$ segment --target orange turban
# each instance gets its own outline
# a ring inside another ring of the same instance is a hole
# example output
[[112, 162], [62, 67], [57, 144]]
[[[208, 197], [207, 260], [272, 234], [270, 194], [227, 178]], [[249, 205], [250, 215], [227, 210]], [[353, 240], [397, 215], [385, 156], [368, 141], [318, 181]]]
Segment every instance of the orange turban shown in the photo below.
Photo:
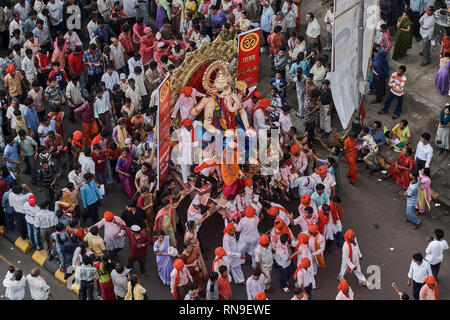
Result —
[[306, 205], [304, 206], [308, 206], [309, 205], [311, 200], [311, 196], [308, 194], [304, 194], [301, 198], [301, 204]]
[[259, 243], [262, 247], [268, 248], [267, 247], [269, 246], [270, 242], [269, 237], [268, 238], [267, 234], [263, 234], [260, 236]]
[[355, 236], [355, 234], [353, 230], [351, 229], [347, 230], [347, 231], [344, 236], [344, 239], [347, 241], [354, 236]]
[[260, 92], [256, 91], [253, 93], [253, 97], [254, 95], [257, 99], [261, 99], [263, 96]]
[[295, 144], [291, 146], [290, 150], [291, 154], [296, 154], [300, 152], [300, 148], [298, 144]]
[[178, 294], [177, 289], [180, 278], [180, 271], [183, 270], [184, 266], [184, 262], [180, 259], [176, 259], [173, 264], [173, 268], [177, 270], [177, 274], [174, 286], [174, 291], [173, 296], [176, 301], [178, 298]]
[[309, 224], [308, 227], [308, 232], [310, 233], [314, 233], [318, 232], [318, 226], [314, 224]]
[[271, 100], [267, 98], [263, 98], [259, 101], [258, 106], [259, 106], [263, 108], [269, 107], [271, 104]]
[[285, 225], [284, 221], [280, 218], [276, 218], [274, 222], [275, 229], [276, 228], [280, 230], [283, 229], [283, 228]]
[[35, 207], [36, 205], [36, 199], [34, 195], [30, 195], [28, 198], [28, 202], [30, 206], [31, 207]]
[[15, 71], [15, 66], [13, 64], [9, 64], [9, 65], [6, 69], [6, 71], [7, 73], [11, 73]]
[[325, 166], [323, 165], [319, 167], [316, 171], [317, 174], [320, 175], [325, 175], [327, 172], [327, 170]]
[[247, 187], [251, 187], [253, 184], [253, 180], [251, 179], [247, 179], [245, 180], [245, 184]]
[[82, 141], [81, 141], [83, 137], [83, 135], [81, 131], [78, 130], [76, 131], [72, 134], [72, 142], [80, 147], [82, 147]]
[[302, 269], [306, 269], [305, 270], [309, 268], [311, 264], [311, 262], [308, 258], [304, 257], [300, 260], [300, 263], [296, 270], [294, 274], [294, 278], [296, 281], [297, 277], [297, 273]]
[[113, 213], [109, 211], [105, 211], [104, 216], [105, 220], [109, 222], [112, 222], [114, 219], [114, 213]]
[[212, 264], [212, 272], [214, 272], [214, 266], [217, 261], [227, 255], [225, 249], [222, 247], [217, 247], [214, 252], [217, 258], [215, 259], [214, 260]]
[[192, 94], [193, 90], [193, 88], [188, 86], [185, 87], [179, 92], [185, 95], [186, 96], [190, 96]]
[[267, 211], [269, 215], [274, 216], [278, 215], [279, 211], [279, 207], [274, 206], [272, 207]]
[[188, 118], [186, 118], [182, 121], [181, 122], [181, 126], [192, 126], [192, 120]]
[[299, 233], [298, 236], [297, 241], [298, 239], [299, 244], [304, 244], [308, 243], [308, 236], [304, 233]]
[[251, 218], [254, 217], [255, 213], [255, 209], [251, 206], [247, 206], [245, 209], [245, 215], [247, 218]]
[[267, 300], [267, 297], [265, 293], [263, 292], [265, 291], [262, 291], [258, 293], [254, 298], [254, 300]]
[[435, 296], [435, 300], [439, 300], [438, 291], [437, 283], [434, 276], [429, 276], [425, 278], [424, 281], [427, 284], [433, 284], [434, 286], [434, 288], [433, 288]]
[[349, 288], [348, 282], [344, 279], [342, 280], [341, 281], [338, 286], [338, 291], [343, 291], [347, 289], [348, 288]]
[[223, 232], [224, 234], [228, 234], [230, 235], [232, 229], [234, 228], [234, 224], [230, 222], [229, 222]]

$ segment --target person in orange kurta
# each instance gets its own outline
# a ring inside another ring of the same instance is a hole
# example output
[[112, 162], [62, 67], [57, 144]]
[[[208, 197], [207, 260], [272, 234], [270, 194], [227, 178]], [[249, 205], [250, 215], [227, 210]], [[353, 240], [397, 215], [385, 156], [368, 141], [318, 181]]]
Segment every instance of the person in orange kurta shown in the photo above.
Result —
[[349, 170], [346, 176], [350, 179], [350, 183], [354, 185], [357, 185], [356, 181], [357, 179], [357, 169], [356, 165], [357, 155], [357, 144], [356, 140], [357, 134], [356, 132], [351, 132], [344, 142], [344, 147], [346, 154], [346, 159], [349, 165]]
[[275, 26], [274, 31], [274, 33], [270, 34], [267, 39], [267, 43], [268, 42], [270, 46], [269, 51], [272, 56], [276, 56], [279, 50], [279, 49], [283, 43], [283, 36], [281, 32], [282, 28], [281, 26]]
[[[227, 199], [228, 195], [236, 195], [239, 189], [245, 186], [245, 180], [239, 178], [239, 173], [240, 173], [238, 157], [237, 144], [234, 140], [228, 144], [223, 153], [223, 160], [221, 166], [221, 172], [224, 184], [223, 185], [223, 190], [224, 198]], [[234, 155], [232, 160], [230, 159], [232, 154]], [[232, 163], [229, 162], [232, 161]]]

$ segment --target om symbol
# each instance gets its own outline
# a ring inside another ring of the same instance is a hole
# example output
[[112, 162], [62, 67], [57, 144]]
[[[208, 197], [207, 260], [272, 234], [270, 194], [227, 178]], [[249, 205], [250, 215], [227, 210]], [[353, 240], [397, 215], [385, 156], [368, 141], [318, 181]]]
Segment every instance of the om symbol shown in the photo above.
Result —
[[244, 36], [240, 43], [241, 43], [241, 50], [245, 52], [247, 52], [253, 50], [259, 43], [259, 35], [256, 33], [251, 33]]

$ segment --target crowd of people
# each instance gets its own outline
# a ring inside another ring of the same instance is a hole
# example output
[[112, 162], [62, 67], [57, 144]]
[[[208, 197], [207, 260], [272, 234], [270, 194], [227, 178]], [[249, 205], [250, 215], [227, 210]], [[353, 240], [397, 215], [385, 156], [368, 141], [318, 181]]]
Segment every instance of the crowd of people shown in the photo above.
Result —
[[[354, 230], [344, 230], [340, 193], [344, 194], [339, 158], [342, 151], [349, 165], [347, 179], [357, 187], [357, 161], [363, 161], [371, 171], [379, 168], [375, 157], [383, 145], [402, 153], [388, 172], [406, 191], [408, 220], [418, 226], [421, 222], [415, 212], [423, 213], [430, 201], [430, 163], [433, 152], [429, 133], [423, 133], [413, 158], [407, 119], [403, 120], [390, 131], [378, 121], [358, 132], [352, 131], [342, 145], [328, 146], [325, 141], [332, 131], [333, 98], [328, 77], [331, 69], [328, 53], [332, 46], [333, 4], [323, 3], [329, 8], [325, 16], [317, 17], [311, 12], [300, 15], [301, 1], [204, 0], [110, 1], [21, 0], [14, 6], [9, 0], [0, 12], [0, 34], [4, 53], [1, 60], [0, 123], [0, 144], [6, 164], [1, 168], [0, 187], [2, 197], [1, 220], [7, 230], [14, 230], [38, 250], [46, 250], [50, 260], [56, 259], [66, 278], [74, 274], [79, 288], [79, 298], [93, 300], [95, 286], [99, 298], [106, 300], [147, 300], [147, 291], [139, 282], [136, 260], [142, 277], [147, 277], [146, 259], [151, 246], [156, 257], [158, 276], [164, 286], [168, 286], [174, 299], [232, 299], [231, 281], [246, 286], [248, 299], [265, 300], [275, 289], [272, 273], [279, 272], [279, 290], [294, 294], [291, 300], [313, 299], [317, 275], [326, 265], [326, 257], [334, 243], [343, 250], [336, 300], [350, 300], [355, 297], [344, 276], [353, 272], [361, 286], [368, 286], [359, 261], [362, 256]], [[279, 168], [270, 175], [259, 174], [259, 163], [238, 164], [237, 142], [232, 139], [226, 143], [221, 164], [208, 159], [193, 167], [192, 152], [196, 144], [193, 124], [198, 118], [197, 102], [211, 96], [189, 86], [183, 88], [171, 114], [172, 118], [181, 118], [181, 124], [170, 128], [180, 139], [171, 143], [171, 151], [189, 158], [187, 162], [170, 161], [171, 178], [158, 191], [156, 174], [158, 142], [156, 138], [158, 85], [181, 64], [186, 54], [219, 37], [225, 41], [233, 40], [235, 51], [237, 35], [255, 27], [260, 27], [273, 74], [268, 84], [272, 93], [266, 98], [257, 90], [250, 91], [245, 82], [237, 81], [233, 89], [242, 104], [239, 124], [257, 132], [279, 129], [280, 139], [274, 142], [278, 150], [265, 150], [271, 162], [279, 161]], [[444, 250], [449, 249], [440, 229], [427, 248], [425, 260], [416, 254], [408, 277], [413, 280], [414, 298], [437, 299], [437, 277]], [[215, 258], [211, 265], [206, 265], [198, 232], [203, 222], [215, 212], [221, 213], [224, 223], [222, 245], [214, 250]], [[373, 64], [374, 81], [378, 100], [383, 98], [390, 67], [385, 64], [391, 46], [383, 24], [379, 31], [381, 38]], [[390, 78], [391, 91], [382, 113], [387, 112], [393, 99], [397, 98], [396, 118], [400, 117], [406, 66], [401, 66]], [[112, 195], [110, 191], [115, 181], [120, 183], [128, 201], [120, 217], [109, 210], [99, 214], [99, 206]], [[5, 295], [9, 299], [22, 299], [26, 282], [21, 270], [11, 269], [4, 281], [5, 288], [20, 287], [20, 292]], [[294, 126], [286, 96], [294, 86], [298, 104], [296, 116], [303, 120], [305, 132]], [[264, 219], [273, 219], [273, 228], [261, 235], [257, 225]], [[246, 279], [242, 269], [247, 253], [251, 258], [252, 274]], [[281, 202], [299, 201], [298, 212], [294, 215]], [[440, 147], [448, 150], [448, 130], [443, 129]], [[448, 105], [441, 116], [442, 128], [448, 129]], [[329, 152], [325, 159], [319, 158], [315, 151], [319, 145]], [[126, 245], [128, 237], [127, 262], [120, 261], [119, 253]], [[69, 24], [75, 12], [81, 12], [81, 22]], [[180, 212], [186, 199], [188, 206], [185, 222]], [[21, 180], [22, 175], [30, 175], [32, 188]], [[421, 277], [428, 260], [432, 274]], [[323, 35], [318, 20], [322, 18], [327, 27]], [[308, 27], [301, 31], [300, 20], [304, 18]], [[78, 129], [72, 132], [67, 129], [69, 122]], [[207, 200], [220, 203], [212, 207], [207, 206]], [[39, 278], [39, 272], [34, 270], [30, 276]], [[326, 37], [326, 46], [322, 46], [321, 35]]]

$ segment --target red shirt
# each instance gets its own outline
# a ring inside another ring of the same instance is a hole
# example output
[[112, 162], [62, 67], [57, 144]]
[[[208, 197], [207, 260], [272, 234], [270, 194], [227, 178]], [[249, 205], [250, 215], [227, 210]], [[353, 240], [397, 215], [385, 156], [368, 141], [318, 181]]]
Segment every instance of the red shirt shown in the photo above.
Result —
[[[129, 239], [129, 254], [132, 256], [139, 257], [146, 256], [148, 244], [150, 243], [150, 239], [146, 233], [142, 231], [140, 233], [141, 237], [138, 239], [136, 239], [134, 231], [133, 233], [130, 228], [125, 225], [122, 225], [121, 228], [123, 228], [127, 234]], [[137, 245], [140, 244], [145, 244], [145, 246], [138, 248]]]
[[131, 35], [130, 33], [124, 33], [124, 32], [120, 34], [118, 39], [124, 48], [125, 53], [127, 53], [127, 54], [135, 50], [132, 42]]
[[[74, 55], [72, 52], [68, 57], [68, 65], [72, 68], [73, 68], [74, 73], [75, 73], [79, 74], [84, 72], [84, 66], [82, 60], [82, 54], [78, 55]], [[71, 68], [70, 70], [69, 68], [70, 72], [72, 72]]]
[[39, 72], [44, 74], [49, 72], [53, 69], [52, 68], [50, 61], [50, 56], [48, 52], [47, 55], [43, 55], [40, 51], [35, 57], [35, 66], [37, 67], [38, 71]]
[[229, 277], [224, 278], [220, 275], [218, 278], [218, 286], [219, 300], [223, 300], [224, 299], [220, 296], [223, 296], [229, 299], [231, 298], [232, 291], [231, 290], [231, 286], [229, 281]]
[[94, 151], [91, 152], [91, 157], [93, 160], [95, 164], [95, 171], [98, 172], [103, 172], [106, 170], [106, 166], [105, 162], [99, 164], [97, 161], [100, 160], [104, 160], [106, 159], [106, 155], [104, 151], [102, 150], [100, 150], [98, 154]]

